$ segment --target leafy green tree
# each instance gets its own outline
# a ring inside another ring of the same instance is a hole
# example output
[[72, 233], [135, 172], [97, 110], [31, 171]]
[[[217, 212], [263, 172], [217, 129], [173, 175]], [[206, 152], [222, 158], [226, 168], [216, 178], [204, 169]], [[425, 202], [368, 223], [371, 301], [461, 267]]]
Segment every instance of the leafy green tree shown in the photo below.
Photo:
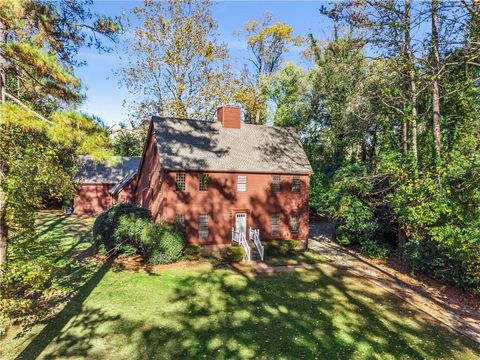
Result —
[[[132, 104], [133, 108], [132, 116], [143, 121], [154, 113], [165, 116], [188, 117], [207, 119], [213, 118], [217, 105], [229, 102], [231, 98], [230, 88], [233, 83], [227, 60], [228, 52], [225, 44], [219, 42], [215, 32], [217, 25], [211, 14], [211, 4], [209, 0], [195, 1], [170, 0], [165, 2], [145, 1], [143, 6], [136, 7], [134, 12], [141, 25], [135, 27], [132, 37], [127, 38], [125, 51], [129, 61], [116, 73], [131, 93], [143, 95], [141, 99]], [[133, 18], [128, 23], [133, 26]]]
[[113, 141], [113, 150], [115, 155], [132, 157], [133, 156], [142, 156], [145, 139], [144, 131], [138, 131], [141, 129], [123, 129], [117, 133]]
[[60, 1], [54, 2], [39, 0], [3, 0], [0, 9], [0, 90], [3, 100], [8, 94], [30, 104], [36, 109], [47, 113], [55, 110], [59, 106], [82, 100], [80, 81], [72, 73], [73, 65], [79, 64], [74, 58], [80, 46], [94, 46], [101, 50], [108, 50], [101, 40], [105, 38], [115, 40], [120, 26], [118, 19], [92, 14], [88, 7], [91, 1], [86, 0]]
[[[89, 1], [60, 1], [55, 3], [37, 0], [15, 1], [5, 0], [0, 9], [0, 88], [2, 107], [0, 122], [2, 129], [0, 160], [0, 267], [4, 268], [7, 261], [7, 249], [11, 227], [20, 232], [28, 229], [27, 222], [33, 218], [33, 210], [38, 204], [38, 193], [46, 193], [54, 197], [61, 192], [68, 194], [73, 185], [71, 178], [72, 161], [69, 157], [72, 152], [90, 152], [100, 157], [109, 143], [104, 131], [88, 118], [70, 111], [57, 111], [60, 107], [65, 108], [80, 101], [80, 82], [72, 73], [72, 67], [75, 63], [74, 56], [80, 46], [96, 46], [101, 49], [103, 45], [96, 36], [100, 34], [113, 38], [119, 29], [119, 24], [115, 20], [102, 16], [93, 16], [88, 8]], [[35, 152], [44, 159], [40, 162], [34, 159]], [[14, 106], [5, 100], [11, 101], [20, 106]], [[66, 185], [54, 183], [56, 179]], [[30, 200], [24, 200], [25, 193]], [[24, 174], [25, 178], [15, 174]], [[27, 190], [23, 194], [19, 189]], [[60, 158], [65, 152], [65, 159]]]
[[282, 62], [284, 54], [289, 50], [290, 46], [301, 45], [303, 40], [302, 38], [293, 34], [293, 29], [290, 25], [279, 22], [273, 22], [273, 15], [267, 12], [262, 22], [255, 20], [249, 22], [241, 33], [245, 34], [248, 47], [252, 56], [250, 59], [251, 67], [246, 66], [242, 72], [239, 81], [240, 85], [235, 94], [235, 99], [244, 106], [246, 112], [245, 119], [247, 122], [257, 124], [264, 123], [266, 119], [267, 99], [265, 91], [266, 87], [265, 83], [269, 81], [269, 77], [278, 70]]

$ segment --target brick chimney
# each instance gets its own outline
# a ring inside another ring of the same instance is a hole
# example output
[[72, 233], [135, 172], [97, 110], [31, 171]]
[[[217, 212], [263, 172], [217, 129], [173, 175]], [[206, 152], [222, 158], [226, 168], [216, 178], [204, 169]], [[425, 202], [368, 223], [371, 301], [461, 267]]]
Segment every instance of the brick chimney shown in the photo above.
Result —
[[241, 118], [241, 110], [240, 106], [230, 105], [224, 105], [217, 108], [217, 120], [221, 123], [223, 128], [240, 128]]

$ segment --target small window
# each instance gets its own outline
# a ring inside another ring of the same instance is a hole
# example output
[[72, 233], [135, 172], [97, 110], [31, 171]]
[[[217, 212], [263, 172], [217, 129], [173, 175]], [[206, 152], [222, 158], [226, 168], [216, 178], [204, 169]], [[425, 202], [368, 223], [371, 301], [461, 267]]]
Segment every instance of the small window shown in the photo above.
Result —
[[275, 236], [279, 234], [279, 214], [272, 214], [271, 217], [272, 224], [271, 233], [274, 237]]
[[186, 185], [186, 180], [185, 182], [186, 176], [186, 174], [184, 173], [177, 173], [176, 176], [176, 190], [179, 191], [185, 191]]
[[246, 176], [238, 176], [237, 181], [237, 191], [240, 192], [245, 192], [246, 190]]
[[292, 181], [292, 192], [299, 192], [300, 190], [300, 177], [298, 176], [293, 176]]
[[199, 190], [202, 191], [208, 191], [209, 178], [208, 174], [202, 174], [200, 178], [200, 183]]
[[272, 190], [273, 192], [277, 192], [280, 191], [280, 175], [274, 175], [273, 177]]
[[182, 226], [182, 228], [185, 224], [185, 218], [183, 214], [182, 215], [178, 214], [180, 215], [176, 215], [174, 220], [174, 224], [177, 225]]
[[299, 232], [299, 215], [296, 211], [295, 213], [292, 213], [290, 220], [290, 228], [291, 232], [295, 234]]
[[207, 238], [208, 234], [208, 215], [204, 214], [199, 216], [199, 238], [203, 239]]

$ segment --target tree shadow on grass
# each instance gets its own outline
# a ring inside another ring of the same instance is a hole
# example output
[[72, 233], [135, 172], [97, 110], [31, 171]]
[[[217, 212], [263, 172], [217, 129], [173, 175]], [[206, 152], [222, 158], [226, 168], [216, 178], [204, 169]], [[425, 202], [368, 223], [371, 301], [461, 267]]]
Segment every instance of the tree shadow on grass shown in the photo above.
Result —
[[[224, 269], [152, 276], [146, 275], [151, 286], [139, 294], [137, 288], [130, 289], [124, 286], [142, 274], [124, 273], [110, 279], [100, 291], [108, 291], [108, 296], [97, 294], [94, 302], [82, 307], [82, 303], [108, 269], [104, 268], [92, 278], [72, 301], [25, 350], [19, 358], [34, 358], [50, 345], [43, 358], [66, 358], [70, 357], [136, 359], [191, 359], [206, 358], [227, 359], [266, 358], [322, 359], [377, 358], [454, 358], [478, 355], [478, 348], [471, 342], [451, 332], [422, 313], [410, 307], [395, 296], [385, 292], [345, 269], [329, 264], [309, 271], [258, 275], [254, 276]], [[149, 299], [138, 308], [111, 297], [116, 293], [123, 297], [128, 291], [135, 292], [135, 298]], [[117, 282], [120, 287], [109, 293]], [[167, 292], [162, 298], [155, 297]], [[148, 280], [141, 278], [143, 285]]]
[[338, 268], [330, 275], [319, 269], [310, 272], [263, 275], [253, 279], [244, 278], [234, 281], [230, 272], [207, 272], [198, 277], [183, 278], [171, 301], [179, 304], [173, 325], [155, 326], [143, 330], [137, 353], [137, 359], [170, 358], [305, 358], [363, 358], [367, 357], [392, 358], [452, 358], [467, 347], [473, 352], [476, 346], [452, 333], [408, 307], [393, 295], [371, 291], [367, 288], [346, 288], [344, 281], [350, 282], [361, 281], [361, 279]]
[[77, 293], [54, 318], [50, 319], [47, 324], [42, 330], [16, 358], [17, 359], [36, 359], [50, 343], [58, 336], [62, 333], [62, 330], [72, 318], [81, 314], [85, 316], [82, 304], [108, 271], [112, 264], [112, 259], [102, 265], [100, 269], [91, 276], [79, 289]]

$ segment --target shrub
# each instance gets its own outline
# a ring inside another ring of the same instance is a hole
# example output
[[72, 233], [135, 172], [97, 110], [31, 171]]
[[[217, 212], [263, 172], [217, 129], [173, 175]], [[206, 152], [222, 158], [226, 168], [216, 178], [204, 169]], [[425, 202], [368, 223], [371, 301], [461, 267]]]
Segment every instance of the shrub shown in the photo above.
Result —
[[122, 249], [121, 243], [129, 243], [137, 246], [139, 238], [139, 227], [152, 222], [151, 214], [149, 210], [129, 204], [115, 204], [113, 207], [99, 215], [95, 221], [93, 228], [93, 240], [98, 250], [103, 245], [106, 251], [116, 248], [121, 253]]
[[129, 256], [137, 254], [137, 250], [141, 250], [141, 237], [145, 229], [152, 225], [150, 219], [146, 219], [135, 216], [128, 215], [120, 218], [114, 231], [113, 236], [115, 243], [115, 248], [117, 252]]
[[376, 259], [383, 259], [388, 257], [390, 253], [390, 247], [384, 244], [379, 243], [376, 241], [372, 239], [365, 239], [360, 242], [361, 249], [361, 253], [367, 257], [373, 258]]
[[264, 246], [265, 246], [265, 250], [267, 254], [274, 255], [283, 255], [291, 253], [297, 249], [299, 248], [299, 244], [300, 244], [298, 240], [283, 240], [281, 241], [274, 241], [266, 242]]
[[172, 225], [164, 222], [157, 224], [153, 224], [146, 228], [144, 230], [141, 237], [142, 248], [147, 262], [154, 264], [162, 264], [174, 262], [176, 260], [180, 257], [185, 246], [185, 237], [184, 232]]
[[243, 260], [245, 256], [245, 252], [242, 246], [231, 246], [227, 248], [226, 247], [224, 258], [227, 262], [234, 263], [235, 263], [239, 262]]
[[199, 260], [201, 256], [201, 247], [195, 244], [187, 244], [184, 249], [183, 252], [183, 257], [187, 260]]
[[476, 293], [480, 293], [480, 279], [477, 272], [471, 271], [476, 267], [477, 271], [480, 267], [479, 260], [464, 261], [458, 260], [453, 257], [448, 255], [446, 251], [436, 242], [428, 239], [422, 240], [412, 239], [406, 244], [403, 255], [404, 259], [409, 265], [413, 271], [420, 271], [426, 273], [439, 280], [451, 283], [459, 287]]

